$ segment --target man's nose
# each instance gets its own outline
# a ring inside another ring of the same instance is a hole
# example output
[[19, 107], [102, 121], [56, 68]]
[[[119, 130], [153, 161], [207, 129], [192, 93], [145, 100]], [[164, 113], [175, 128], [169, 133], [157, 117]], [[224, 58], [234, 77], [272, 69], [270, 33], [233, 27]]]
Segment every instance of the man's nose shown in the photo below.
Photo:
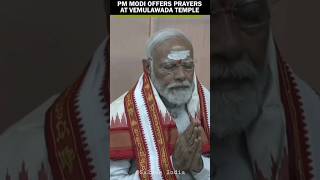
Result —
[[176, 70], [174, 78], [176, 79], [174, 80], [180, 81], [184, 81], [186, 79], [186, 75], [184, 70], [182, 66], [178, 66]]
[[241, 44], [241, 31], [237, 24], [233, 19], [232, 15], [228, 14], [222, 14], [217, 17], [213, 17], [213, 46], [214, 58], [216, 58], [216, 60], [227, 61], [234, 61], [239, 60], [243, 52], [243, 48]]

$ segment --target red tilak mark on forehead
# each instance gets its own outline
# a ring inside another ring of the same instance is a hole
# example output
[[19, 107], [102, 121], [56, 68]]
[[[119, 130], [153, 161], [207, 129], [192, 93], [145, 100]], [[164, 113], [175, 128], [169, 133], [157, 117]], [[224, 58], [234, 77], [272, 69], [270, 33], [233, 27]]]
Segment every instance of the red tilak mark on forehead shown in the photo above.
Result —
[[177, 59], [176, 64], [181, 64], [182, 60], [178, 60]]

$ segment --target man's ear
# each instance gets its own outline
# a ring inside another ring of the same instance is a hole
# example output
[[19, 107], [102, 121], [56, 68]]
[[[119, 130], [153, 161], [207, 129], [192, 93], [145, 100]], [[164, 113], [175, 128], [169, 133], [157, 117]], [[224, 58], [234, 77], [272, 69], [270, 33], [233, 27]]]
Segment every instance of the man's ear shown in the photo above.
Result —
[[151, 63], [150, 59], [144, 59], [142, 60], [143, 68], [144, 72], [146, 72], [149, 76], [151, 73], [151, 64], [149, 63]]

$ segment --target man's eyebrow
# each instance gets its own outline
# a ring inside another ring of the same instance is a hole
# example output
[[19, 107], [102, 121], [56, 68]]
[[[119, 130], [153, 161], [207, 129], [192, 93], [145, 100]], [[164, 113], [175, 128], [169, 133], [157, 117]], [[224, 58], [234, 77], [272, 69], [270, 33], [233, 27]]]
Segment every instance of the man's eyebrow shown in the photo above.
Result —
[[[175, 60], [165, 59], [164, 62], [159, 63], [162, 65], [165, 65], [176, 64], [176, 61], [178, 60]], [[190, 62], [194, 62], [194, 60], [193, 59], [189, 57], [189, 58], [183, 60], [180, 62], [184, 62], [189, 63]], [[180, 61], [179, 59], [178, 61]]]
[[167, 61], [165, 62], [160, 63], [160, 66], [172, 65], [176, 65], [174, 64], [176, 63]]

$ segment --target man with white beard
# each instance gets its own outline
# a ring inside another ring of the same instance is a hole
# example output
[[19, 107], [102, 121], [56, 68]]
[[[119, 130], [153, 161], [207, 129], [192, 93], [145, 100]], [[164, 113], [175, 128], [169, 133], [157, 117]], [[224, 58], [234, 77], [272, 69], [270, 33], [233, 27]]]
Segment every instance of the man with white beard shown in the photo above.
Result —
[[236, 179], [243, 180], [287, 180], [320, 179], [320, 143], [317, 139], [317, 129], [320, 124], [320, 100], [318, 95], [307, 85], [295, 75], [287, 64], [282, 60], [271, 33], [270, 26], [270, 7], [271, 1], [267, 0], [213, 0], [213, 19], [211, 24], [213, 32], [211, 57], [213, 61], [213, 114], [214, 128], [213, 132], [214, 180], [232, 180]]
[[154, 34], [148, 42], [146, 52], [148, 59], [143, 60], [143, 66], [144, 72], [140, 77], [136, 85], [130, 90], [113, 102], [110, 107], [110, 179], [163, 179], [167, 180], [172, 179], [181, 179], [186, 180], [191, 179], [208, 180], [210, 177], [210, 159], [208, 154], [210, 153], [210, 122], [209, 118], [210, 98], [209, 91], [197, 80], [194, 69], [193, 52], [193, 48], [191, 43], [185, 35], [179, 31], [172, 29], [165, 29]]

